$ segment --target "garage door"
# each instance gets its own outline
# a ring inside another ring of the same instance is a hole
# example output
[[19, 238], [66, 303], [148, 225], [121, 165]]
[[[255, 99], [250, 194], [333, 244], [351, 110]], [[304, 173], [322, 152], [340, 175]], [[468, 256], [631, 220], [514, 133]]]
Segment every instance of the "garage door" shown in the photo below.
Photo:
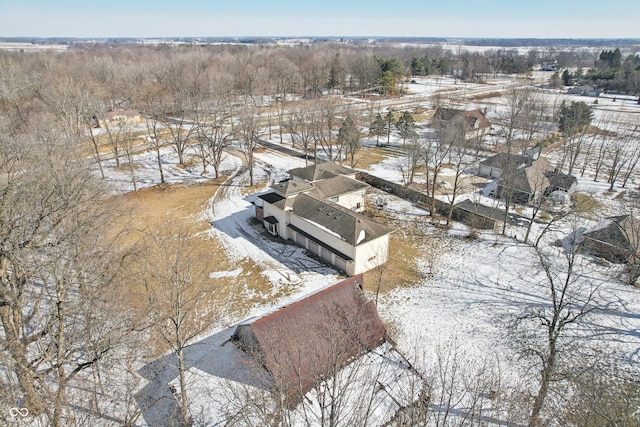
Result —
[[318, 244], [312, 241], [309, 241], [309, 251], [313, 253], [313, 254], [320, 255], [319, 253], [319, 249], [320, 249]]
[[325, 248], [322, 248], [321, 251], [322, 251], [321, 256], [323, 259], [332, 264], [333, 262], [333, 255], [330, 251]]
[[301, 246], [306, 248], [306, 238], [300, 233], [296, 233], [296, 242], [301, 245]]

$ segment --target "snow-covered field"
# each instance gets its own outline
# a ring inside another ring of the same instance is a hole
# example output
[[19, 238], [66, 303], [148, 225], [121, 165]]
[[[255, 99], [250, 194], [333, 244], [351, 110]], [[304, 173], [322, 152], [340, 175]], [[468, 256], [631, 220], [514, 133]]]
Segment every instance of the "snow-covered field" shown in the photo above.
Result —
[[[530, 246], [508, 237], [497, 236], [490, 232], [481, 232], [476, 239], [465, 239], [470, 231], [458, 223], [446, 233], [433, 233], [433, 238], [438, 240], [435, 268], [425, 268], [433, 265], [434, 254], [425, 254], [423, 259], [416, 260], [418, 266], [424, 266], [424, 279], [410, 286], [382, 295], [379, 306], [381, 317], [392, 326], [398, 346], [410, 358], [433, 362], [437, 349], [453, 345], [471, 363], [483, 364], [488, 359], [499, 366], [506, 379], [516, 380], [527, 373], [528, 365], [519, 359], [520, 344], [511, 327], [517, 317], [528, 311], [549, 306], [548, 284], [535, 252]], [[252, 310], [251, 315], [259, 314], [335, 281], [339, 272], [308, 257], [301, 248], [265, 238], [259, 229], [249, 225], [253, 214], [252, 197], [243, 191], [248, 183], [248, 172], [242, 168], [242, 160], [229, 154], [220, 169], [228, 178], [227, 185], [220, 187], [219, 194], [212, 194], [209, 208], [201, 216], [211, 224], [210, 232], [222, 243], [229, 259], [249, 258], [259, 265], [265, 280], [271, 284], [274, 296], [283, 284], [296, 289], [284, 300], [270, 300]], [[640, 370], [640, 289], [626, 285], [616, 277], [619, 270], [592, 262], [588, 257], [578, 256], [576, 298], [588, 290], [596, 290], [590, 306], [593, 310], [571, 333], [571, 339], [588, 351], [601, 352], [631, 372]], [[265, 192], [269, 184], [287, 177], [286, 170], [304, 166], [304, 160], [269, 150], [256, 154], [255, 179], [266, 180]], [[167, 147], [161, 155], [168, 182], [193, 182], [212, 178], [212, 169], [202, 176], [200, 164], [184, 169], [177, 166], [177, 156]], [[136, 182], [139, 188], [159, 183], [155, 152], [136, 155]], [[619, 201], [606, 194], [608, 185], [579, 179], [578, 191], [591, 195], [602, 203], [603, 210], [613, 213], [619, 211]], [[211, 331], [212, 335], [192, 344], [188, 358], [196, 373], [198, 363], [210, 356], [219, 340], [213, 339], [220, 330], [219, 326]], [[152, 398], [168, 394], [165, 385], [175, 379], [176, 370], [153, 362], [153, 369], [167, 370], [148, 377], [147, 391], [153, 394], [155, 386], [161, 387]], [[103, 163], [109, 181], [121, 192], [132, 191], [131, 175], [126, 166], [116, 170], [113, 160]], [[401, 182], [395, 158], [391, 157], [370, 167], [368, 172], [391, 181]], [[569, 220], [556, 224], [546, 243], [547, 251], [555, 255], [559, 264], [563, 258], [562, 249], [549, 246], [556, 239], [561, 239], [571, 232], [574, 224]], [[425, 213], [405, 201], [389, 197], [385, 208], [395, 215]], [[211, 277], [227, 277], [239, 274], [242, 270], [210, 271]], [[516, 227], [508, 230], [507, 236], [517, 235], [521, 241], [525, 230]], [[613, 100], [603, 100], [598, 106], [598, 116]], [[533, 224], [534, 236], [542, 230], [544, 224]], [[634, 106], [628, 106], [629, 112], [636, 115], [640, 110]], [[152, 419], [160, 419], [158, 409]], [[428, 230], [434, 227], [425, 223], [423, 227]]]

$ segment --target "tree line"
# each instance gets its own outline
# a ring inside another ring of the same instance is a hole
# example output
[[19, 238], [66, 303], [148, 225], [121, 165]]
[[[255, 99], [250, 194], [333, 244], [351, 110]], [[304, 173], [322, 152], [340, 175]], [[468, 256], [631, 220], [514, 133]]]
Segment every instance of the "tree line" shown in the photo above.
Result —
[[[135, 369], [151, 337], [161, 340], [176, 355], [182, 393], [177, 418], [188, 424], [184, 352], [190, 341], [227, 310], [214, 298], [221, 289], [208, 289], [201, 254], [191, 252], [183, 229], [178, 226], [146, 231], [135, 246], [122, 241], [133, 234], [127, 227], [114, 227], [114, 216], [121, 209], [110, 197], [106, 182], [86, 167], [86, 156], [93, 156], [100, 168], [104, 143], [117, 161], [125, 159], [136, 186], [131, 129], [124, 126], [107, 127], [104, 140], [98, 140], [92, 132], [94, 113], [120, 109], [137, 109], [144, 113], [147, 139], [157, 158], [159, 181], [164, 182], [160, 149], [171, 146], [182, 164], [191, 152], [202, 162], [202, 170], [213, 167], [217, 176], [222, 154], [232, 139], [239, 141], [249, 163], [265, 128], [264, 116], [274, 114], [280, 134], [288, 127], [292, 143], [315, 156], [320, 150], [328, 159], [349, 158], [354, 167], [361, 129], [368, 127], [371, 134], [388, 142], [393, 131], [401, 138], [407, 152], [403, 175], [408, 186], [417, 168], [424, 168], [433, 201], [442, 167], [454, 165], [458, 179], [480, 141], [465, 138], [463, 123], [436, 121], [429, 136], [419, 137], [411, 112], [354, 112], [330, 95], [347, 90], [366, 90], [379, 86], [390, 88], [407, 75], [415, 50], [360, 50], [338, 46], [277, 48], [223, 46], [202, 48], [139, 47], [72, 49], [62, 54], [0, 53], [0, 303], [2, 391], [0, 395], [0, 419], [9, 424], [8, 407], [25, 407], [45, 425], [94, 425], [111, 420], [112, 424], [136, 425], [142, 413], [135, 395], [142, 383]], [[485, 413], [478, 405], [495, 388], [494, 371], [486, 378], [475, 372], [453, 380], [458, 368], [454, 356], [443, 350], [439, 370], [432, 371], [432, 402], [438, 402], [429, 414], [437, 425], [446, 425], [450, 411], [462, 412], [461, 397], [475, 405], [467, 413], [479, 424]], [[530, 92], [512, 92], [508, 109], [498, 124], [510, 153], [525, 130], [533, 136], [542, 120], [540, 103]], [[576, 156], [579, 134], [586, 126], [566, 126], [573, 131], [568, 157]], [[290, 106], [291, 94], [308, 98], [310, 104]], [[441, 56], [442, 65], [451, 54], [437, 49], [427, 57]], [[131, 295], [131, 282], [139, 283], [139, 293]], [[513, 410], [520, 422], [528, 416]], [[150, 408], [159, 402], [142, 402]], [[571, 109], [564, 112], [567, 124]], [[610, 393], [604, 386], [597, 392]]]

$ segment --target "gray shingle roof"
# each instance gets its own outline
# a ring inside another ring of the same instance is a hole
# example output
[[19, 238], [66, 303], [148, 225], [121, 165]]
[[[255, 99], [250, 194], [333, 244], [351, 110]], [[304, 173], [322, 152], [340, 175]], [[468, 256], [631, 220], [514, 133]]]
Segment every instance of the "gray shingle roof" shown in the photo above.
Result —
[[294, 214], [303, 219], [319, 225], [336, 234], [348, 243], [354, 246], [373, 240], [384, 235], [392, 232], [392, 229], [384, 225], [371, 220], [366, 217], [334, 203], [328, 202], [318, 199], [306, 194], [301, 194], [295, 197], [292, 207]]
[[272, 189], [283, 196], [287, 196], [295, 194], [300, 192], [309, 190], [315, 188], [310, 184], [302, 181], [290, 180], [285, 180], [271, 186]]
[[327, 199], [337, 196], [350, 193], [367, 188], [368, 184], [340, 175], [314, 183], [313, 186], [314, 190], [307, 194], [312, 194], [318, 198]]
[[480, 165], [491, 167], [499, 169], [504, 170], [508, 168], [515, 169], [522, 165], [526, 165], [527, 166], [531, 165], [531, 160], [528, 156], [524, 155], [511, 154], [505, 153], [499, 153], [482, 161]]
[[332, 162], [315, 163], [307, 167], [291, 169], [289, 172], [294, 177], [311, 182], [313, 182], [331, 178], [337, 175], [349, 175], [354, 174], [358, 171]]

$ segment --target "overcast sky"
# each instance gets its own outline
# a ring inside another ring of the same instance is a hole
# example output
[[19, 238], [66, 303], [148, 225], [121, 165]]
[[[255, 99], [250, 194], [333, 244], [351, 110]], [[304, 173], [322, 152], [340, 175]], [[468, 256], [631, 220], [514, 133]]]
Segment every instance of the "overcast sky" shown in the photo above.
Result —
[[432, 37], [562, 38], [640, 38], [640, 0], [358, 0], [227, 0], [0, 0], [0, 36], [80, 37], [265, 36], [409, 36]]

